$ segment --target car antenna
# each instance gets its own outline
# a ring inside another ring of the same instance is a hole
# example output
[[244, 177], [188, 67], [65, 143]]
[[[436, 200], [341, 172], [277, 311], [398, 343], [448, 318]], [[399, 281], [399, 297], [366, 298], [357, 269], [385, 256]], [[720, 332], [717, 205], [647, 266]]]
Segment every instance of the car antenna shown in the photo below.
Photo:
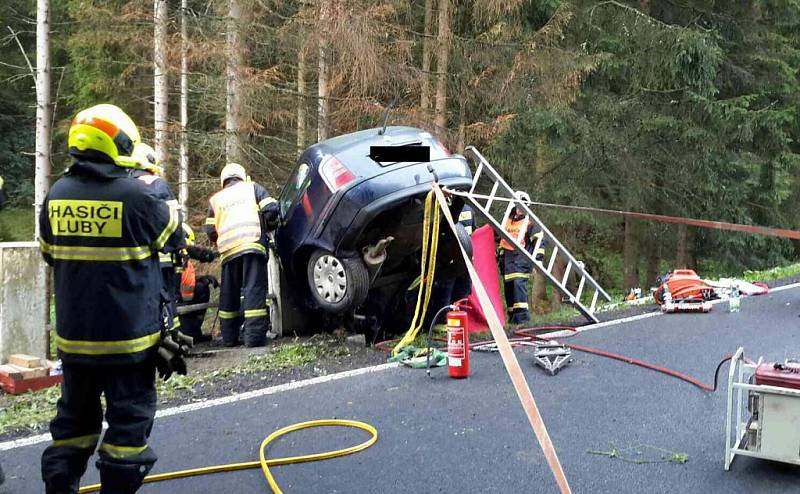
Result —
[[378, 133], [378, 135], [384, 135], [386, 130], [387, 125], [389, 116], [391, 110], [399, 99], [399, 94], [396, 94], [392, 101], [387, 107], [384, 114], [382, 129]]

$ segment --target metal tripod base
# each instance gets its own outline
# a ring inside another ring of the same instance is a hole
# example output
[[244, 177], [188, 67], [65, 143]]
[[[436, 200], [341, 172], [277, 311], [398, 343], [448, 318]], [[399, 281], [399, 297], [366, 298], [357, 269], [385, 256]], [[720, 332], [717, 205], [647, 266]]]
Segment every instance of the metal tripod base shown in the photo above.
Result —
[[561, 369], [572, 361], [571, 353], [571, 349], [565, 346], [555, 342], [535, 343], [533, 354], [535, 363], [551, 373], [551, 375], [556, 375]]

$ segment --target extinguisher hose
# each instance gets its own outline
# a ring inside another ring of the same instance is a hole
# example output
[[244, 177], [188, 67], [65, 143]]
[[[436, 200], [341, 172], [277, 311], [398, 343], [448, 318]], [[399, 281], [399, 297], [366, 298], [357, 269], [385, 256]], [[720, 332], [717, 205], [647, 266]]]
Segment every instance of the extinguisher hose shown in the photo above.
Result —
[[455, 305], [448, 304], [439, 309], [434, 316], [431, 321], [427, 337], [426, 362], [426, 372], [429, 378], [431, 377], [430, 366], [430, 358], [432, 347], [432, 335], [433, 329], [442, 312], [449, 310], [455, 309]]

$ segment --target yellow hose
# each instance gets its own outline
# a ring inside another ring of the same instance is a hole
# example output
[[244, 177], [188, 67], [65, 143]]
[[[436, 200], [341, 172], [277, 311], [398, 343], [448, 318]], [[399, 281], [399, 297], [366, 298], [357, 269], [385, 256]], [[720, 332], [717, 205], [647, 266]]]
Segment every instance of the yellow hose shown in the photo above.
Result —
[[[260, 460], [256, 461], [209, 466], [147, 476], [143, 483], [152, 483], [170, 480], [225, 472], [229, 472], [256, 468], [260, 466], [267, 481], [274, 494], [281, 494], [282, 492], [270, 471], [270, 467], [284, 465], [318, 461], [340, 457], [356, 453], [365, 450], [374, 444], [378, 438], [377, 430], [371, 425], [360, 421], [341, 419], [321, 419], [293, 424], [274, 431], [263, 440], [260, 447]], [[364, 430], [372, 436], [362, 443], [343, 449], [327, 452], [289, 457], [266, 459], [265, 452], [267, 446], [276, 439], [286, 434], [300, 430], [315, 427], [348, 427]], [[79, 494], [100, 491], [100, 483], [80, 488]]]

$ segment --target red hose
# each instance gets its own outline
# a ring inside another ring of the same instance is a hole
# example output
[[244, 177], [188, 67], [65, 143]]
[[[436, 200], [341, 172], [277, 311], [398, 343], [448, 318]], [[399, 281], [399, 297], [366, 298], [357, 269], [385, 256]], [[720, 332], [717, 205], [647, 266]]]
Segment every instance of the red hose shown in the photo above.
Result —
[[[587, 346], [571, 344], [564, 345], [574, 350], [609, 358], [663, 373], [670, 376], [677, 378], [694, 385], [705, 391], [710, 392], [714, 392], [714, 387], [698, 380], [686, 374], [663, 367], [648, 363], [641, 360]], [[544, 327], [528, 328], [515, 331], [514, 334], [520, 337], [528, 338], [534, 341], [549, 341], [557, 338], [555, 337], [541, 336], [533, 333], [544, 331], [565, 330], [576, 334], [577, 328], [566, 326], [546, 326]], [[569, 335], [558, 338], [559, 340], [573, 335]]]

